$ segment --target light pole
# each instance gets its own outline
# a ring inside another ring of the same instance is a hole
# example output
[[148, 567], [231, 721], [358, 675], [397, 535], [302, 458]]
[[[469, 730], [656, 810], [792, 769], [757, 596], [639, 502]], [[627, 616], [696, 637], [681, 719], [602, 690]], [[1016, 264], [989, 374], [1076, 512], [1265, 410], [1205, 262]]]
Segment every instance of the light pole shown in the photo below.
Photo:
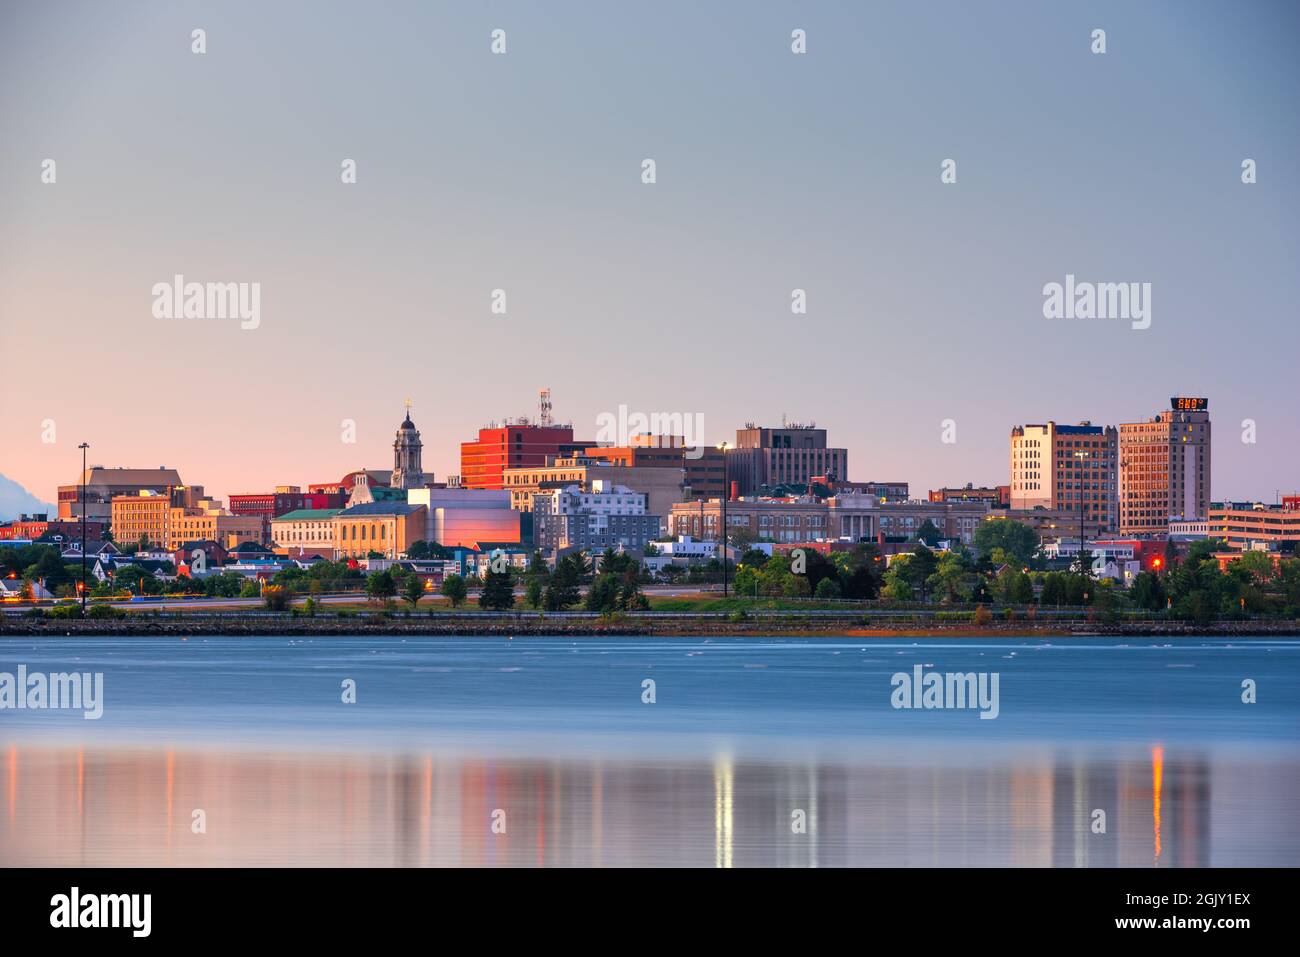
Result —
[[1091, 454], [1085, 450], [1076, 450], [1074, 454], [1078, 460], [1079, 476], [1078, 490], [1079, 494], [1078, 504], [1080, 517], [1079, 522], [1079, 533], [1080, 537], [1079, 548], [1079, 559], [1081, 576], [1086, 574], [1086, 567], [1084, 563], [1084, 518], [1083, 477], [1087, 459]]
[[81, 583], [82, 613], [85, 614], [87, 598], [86, 579], [87, 572], [86, 567], [86, 451], [89, 447], [88, 443], [82, 442], [79, 447], [83, 454], [83, 467], [81, 479], [80, 499], [81, 505], [81, 540], [82, 568]]
[[722, 442], [718, 447], [722, 453], [724, 472], [724, 486], [721, 501], [721, 531], [720, 535], [721, 549], [723, 594], [724, 600], [728, 594], [727, 557], [727, 502], [729, 495], [729, 472], [727, 458], [727, 442]]

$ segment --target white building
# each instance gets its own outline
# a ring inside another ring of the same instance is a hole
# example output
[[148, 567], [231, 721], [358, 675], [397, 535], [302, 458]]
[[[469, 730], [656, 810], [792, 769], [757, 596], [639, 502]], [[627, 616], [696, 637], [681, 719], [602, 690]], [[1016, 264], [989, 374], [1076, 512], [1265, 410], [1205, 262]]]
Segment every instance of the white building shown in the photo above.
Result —
[[407, 490], [407, 503], [414, 505], [425, 504], [427, 511], [426, 541], [435, 542], [446, 547], [475, 547], [482, 542], [520, 542], [520, 514], [511, 508], [511, 496], [509, 490], [497, 490], [454, 488], [420, 488]]

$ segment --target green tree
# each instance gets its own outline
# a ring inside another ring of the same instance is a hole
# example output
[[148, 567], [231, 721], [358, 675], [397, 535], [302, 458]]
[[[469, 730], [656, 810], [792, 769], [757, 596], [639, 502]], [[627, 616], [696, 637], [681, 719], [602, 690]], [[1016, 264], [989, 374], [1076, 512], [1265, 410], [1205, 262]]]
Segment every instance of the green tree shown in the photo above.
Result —
[[478, 599], [480, 607], [489, 610], [505, 611], [513, 607], [515, 599], [513, 591], [514, 587], [513, 576], [509, 570], [498, 572], [492, 570], [490, 565]]
[[544, 593], [543, 604], [547, 611], [559, 611], [580, 601], [580, 581], [581, 569], [586, 566], [580, 552], [571, 552], [559, 560]]
[[371, 573], [366, 580], [366, 595], [373, 600], [388, 601], [397, 595], [397, 587], [393, 575], [387, 570]]
[[418, 575], [410, 574], [405, 579], [402, 593], [405, 600], [410, 603], [413, 611], [418, 609], [418, 603], [425, 593], [424, 583]]
[[464, 602], [468, 591], [466, 583], [463, 577], [457, 574], [450, 574], [445, 577], [440, 588], [441, 594], [449, 599], [451, 605], [454, 609]]
[[973, 543], [976, 550], [980, 555], [992, 556], [995, 549], [1000, 549], [1002, 558], [1022, 568], [1030, 566], [1040, 546], [1039, 536], [1030, 526], [1012, 519], [1000, 518], [989, 518], [979, 524], [974, 535]]
[[622, 578], [618, 600], [618, 608], [625, 610], [644, 610], [649, 608], [649, 602], [640, 589], [639, 573], [637, 567], [633, 564], [622, 572]]
[[1134, 579], [1129, 592], [1130, 599], [1135, 607], [1151, 611], [1163, 610], [1166, 606], [1166, 596], [1164, 587], [1158, 575], [1150, 571], [1142, 571]]
[[841, 588], [837, 580], [826, 576], [819, 581], [814, 591], [814, 596], [819, 599], [837, 599], [841, 597]]
[[887, 598], [899, 601], [911, 601], [914, 597], [914, 591], [910, 574], [907, 566], [911, 564], [912, 556], [900, 554], [893, 559], [884, 574], [882, 594]]
[[613, 573], [602, 573], [595, 579], [590, 588], [584, 605], [588, 611], [599, 612], [606, 612], [614, 610], [617, 606], [619, 591], [619, 581], [617, 575]]
[[544, 586], [540, 577], [530, 576], [525, 591], [525, 601], [527, 605], [535, 610], [540, 609], [542, 605], [544, 592]]

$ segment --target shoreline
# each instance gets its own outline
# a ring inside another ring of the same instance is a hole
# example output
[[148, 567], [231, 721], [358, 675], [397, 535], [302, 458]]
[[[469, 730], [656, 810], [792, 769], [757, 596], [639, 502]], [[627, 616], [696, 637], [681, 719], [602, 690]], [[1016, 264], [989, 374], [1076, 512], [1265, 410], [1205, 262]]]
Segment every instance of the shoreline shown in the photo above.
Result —
[[363, 618], [300, 618], [241, 620], [167, 618], [153, 619], [143, 615], [125, 619], [73, 619], [61, 620], [11, 619], [0, 622], [0, 637], [128, 636], [133, 637], [254, 636], [432, 636], [455, 637], [571, 636], [600, 637], [631, 636], [689, 637], [926, 637], [947, 638], [1004, 637], [1300, 637], [1300, 621], [1203, 623], [1163, 621], [1136, 621], [1061, 623], [1016, 620], [977, 625], [967, 622], [861, 622], [756, 617], [740, 621], [699, 618], [654, 619], [631, 616], [608, 619], [583, 619], [503, 616], [484, 621], [469, 619], [451, 621], [418, 617], [367, 620]]

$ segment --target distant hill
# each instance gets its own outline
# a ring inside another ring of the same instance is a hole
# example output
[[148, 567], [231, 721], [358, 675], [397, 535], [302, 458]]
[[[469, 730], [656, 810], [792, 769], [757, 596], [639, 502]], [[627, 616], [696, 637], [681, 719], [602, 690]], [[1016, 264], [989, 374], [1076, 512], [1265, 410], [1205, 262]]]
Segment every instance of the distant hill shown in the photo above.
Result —
[[0, 521], [7, 521], [15, 519], [21, 514], [44, 513], [55, 515], [58, 509], [55, 505], [41, 501], [18, 483], [0, 474]]

